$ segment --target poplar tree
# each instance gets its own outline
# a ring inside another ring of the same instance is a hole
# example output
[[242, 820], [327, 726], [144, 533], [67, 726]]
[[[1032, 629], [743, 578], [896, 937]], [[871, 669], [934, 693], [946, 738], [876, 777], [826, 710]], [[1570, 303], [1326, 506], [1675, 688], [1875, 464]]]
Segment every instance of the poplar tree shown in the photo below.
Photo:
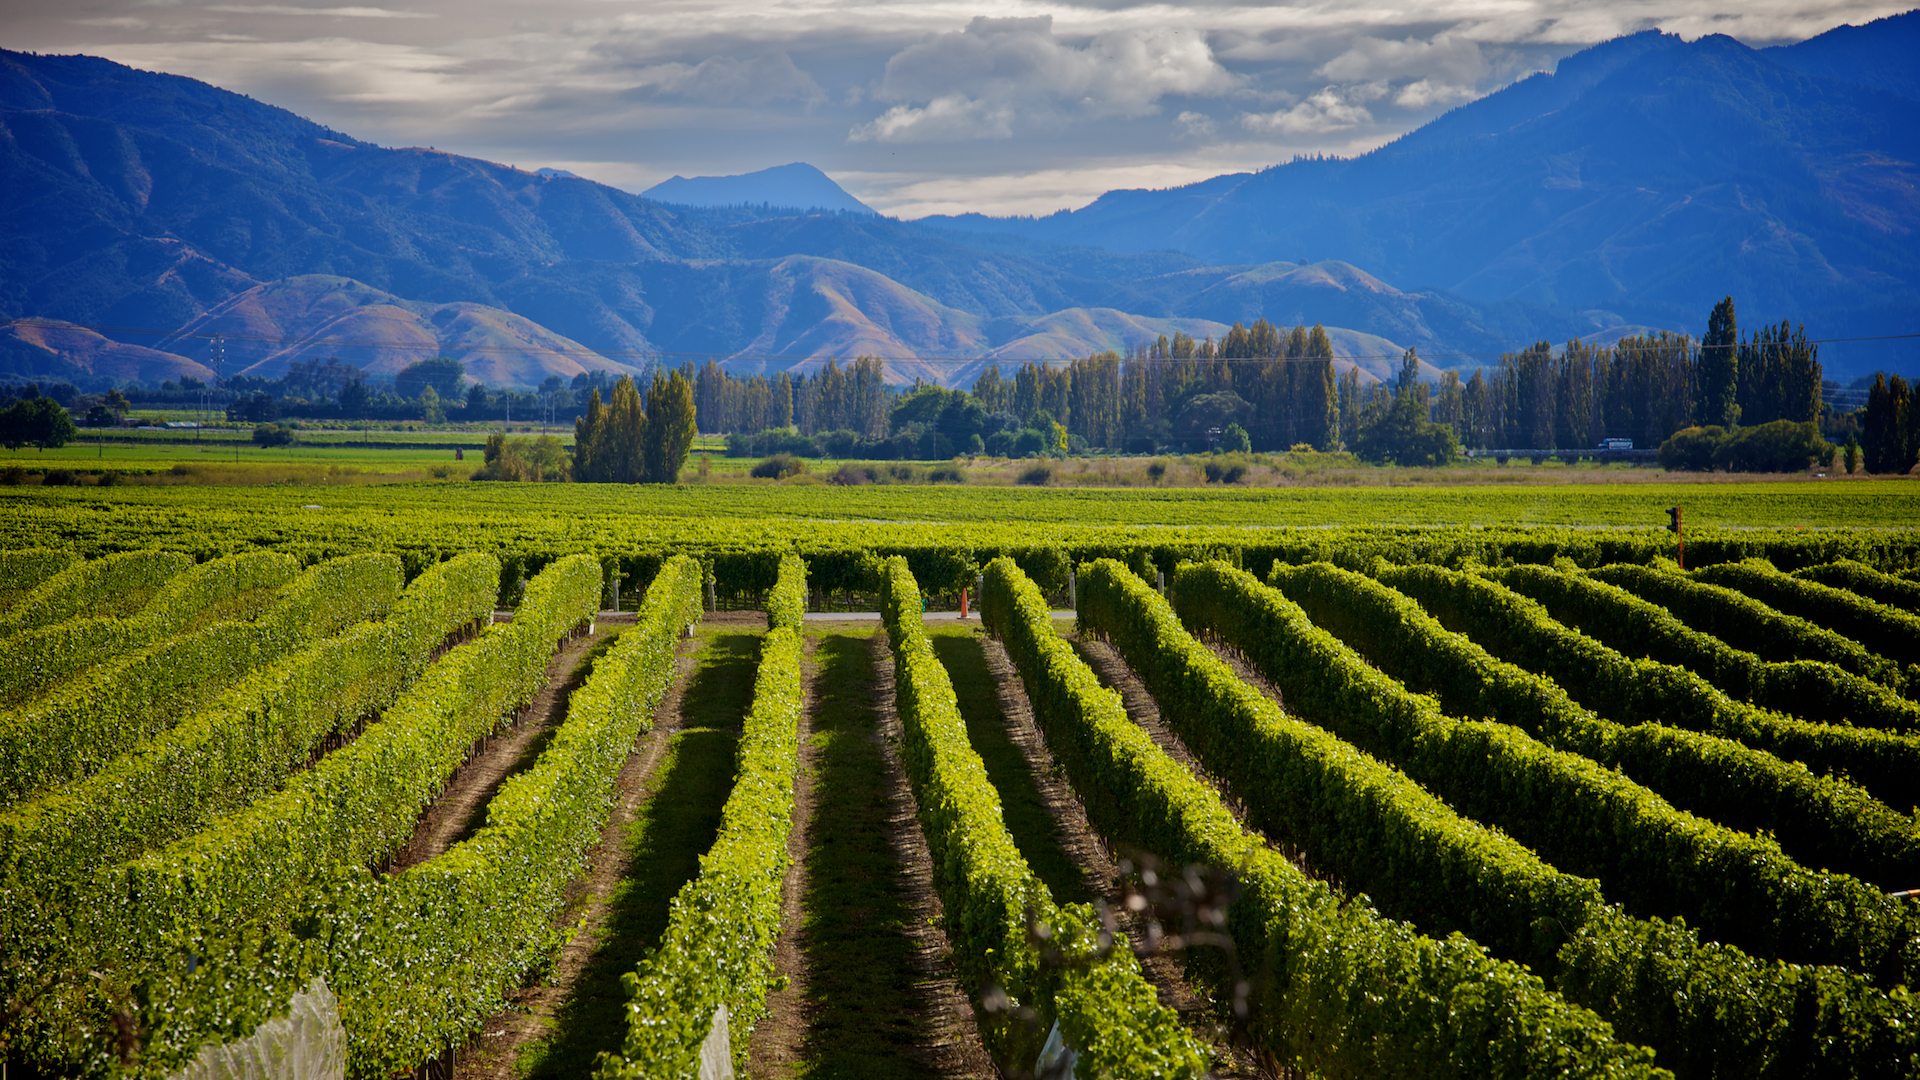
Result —
[[1733, 299], [1729, 295], [1715, 306], [1710, 315], [1706, 334], [1702, 337], [1697, 380], [1697, 405], [1696, 422], [1702, 426], [1719, 426], [1730, 430], [1738, 424], [1740, 417], [1737, 324]]
[[643, 472], [645, 481], [652, 483], [674, 483], [690, 451], [696, 431], [696, 409], [692, 383], [684, 374], [676, 370], [669, 378], [656, 375], [649, 390], [644, 417], [642, 451], [637, 462]]

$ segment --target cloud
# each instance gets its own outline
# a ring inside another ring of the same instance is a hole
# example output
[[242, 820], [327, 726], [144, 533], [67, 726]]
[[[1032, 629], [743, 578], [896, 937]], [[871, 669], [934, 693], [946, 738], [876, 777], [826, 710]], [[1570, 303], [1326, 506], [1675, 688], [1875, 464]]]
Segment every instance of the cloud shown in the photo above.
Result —
[[1315, 70], [1316, 76], [1336, 82], [1355, 82], [1441, 75], [1447, 83], [1472, 85], [1489, 74], [1489, 66], [1483, 57], [1478, 43], [1461, 36], [1443, 33], [1427, 41], [1411, 38], [1395, 41], [1371, 37], [1359, 37], [1344, 51]]
[[1216, 133], [1216, 124], [1212, 117], [1202, 113], [1191, 111], [1183, 111], [1176, 118], [1176, 122], [1183, 128], [1182, 135], [1194, 138], [1210, 138]]
[[974, 17], [963, 31], [933, 34], [892, 55], [873, 97], [894, 104], [883, 116], [852, 129], [851, 141], [919, 141], [1010, 137], [1018, 120], [1051, 121], [1139, 117], [1156, 113], [1166, 96], [1215, 96], [1234, 90], [1242, 81], [1219, 64], [1202, 34], [1164, 29], [1114, 31], [1095, 35], [1079, 46], [1054, 35], [1051, 16], [1001, 19]]
[[774, 51], [744, 62], [731, 56], [710, 57], [695, 65], [672, 63], [647, 66], [636, 72], [635, 87], [666, 95], [715, 104], [764, 105], [781, 101], [802, 101], [811, 106], [826, 101], [827, 93], [808, 73], [800, 69], [784, 51]]
[[289, 5], [210, 5], [203, 9], [210, 12], [242, 14], [257, 14], [349, 18], [413, 19], [431, 19], [438, 18], [437, 14], [370, 7], [306, 8]]
[[896, 104], [880, 117], [852, 129], [848, 137], [851, 142], [877, 141], [886, 142], [939, 141], [991, 138], [1003, 139], [1012, 137], [1012, 109], [1004, 104], [993, 105], [957, 94], [937, 97], [923, 107]]
[[1437, 105], [1450, 105], [1472, 100], [1480, 95], [1470, 86], [1454, 86], [1428, 79], [1421, 79], [1404, 87], [1393, 96], [1394, 104], [1411, 109], [1424, 109]]
[[1385, 84], [1362, 84], [1356, 87], [1326, 87], [1293, 106], [1266, 113], [1245, 113], [1239, 118], [1242, 127], [1253, 133], [1301, 136], [1323, 134], [1372, 123], [1374, 118], [1363, 103], [1385, 95]]

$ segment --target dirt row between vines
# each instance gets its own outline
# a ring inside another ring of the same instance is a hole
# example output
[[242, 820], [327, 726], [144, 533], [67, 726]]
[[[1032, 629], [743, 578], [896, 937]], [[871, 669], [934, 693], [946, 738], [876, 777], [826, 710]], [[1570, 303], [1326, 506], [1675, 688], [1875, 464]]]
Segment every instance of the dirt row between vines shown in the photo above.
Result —
[[[1000, 1075], [982, 1046], [971, 1002], [955, 973], [916, 803], [901, 764], [890, 652], [883, 631], [872, 622], [808, 623], [803, 675], [807, 683], [783, 928], [775, 956], [779, 983], [751, 1039], [750, 1075], [769, 1078], [918, 1077], [989, 1080]], [[734, 731], [749, 704], [763, 615], [724, 612], [704, 620], [681, 646], [675, 682], [618, 778], [614, 809], [557, 925], [576, 928], [549, 969], [511, 996], [511, 1006], [487, 1020], [478, 1036], [422, 1073], [449, 1080], [510, 1080], [585, 1075], [595, 1050], [617, 1048], [625, 1017], [618, 978], [655, 944], [665, 921], [665, 902], [694, 871], [711, 838], [694, 818], [717, 817], [732, 776]], [[1003, 649], [977, 632], [953, 626], [934, 638], [963, 698], [963, 709], [1023, 851], [1062, 901], [1102, 900], [1122, 912], [1117, 862], [1048, 754], [1022, 687]], [[618, 627], [603, 625], [595, 635], [567, 642], [549, 666], [547, 687], [513, 727], [487, 741], [424, 816], [401, 865], [412, 865], [443, 851], [482, 823], [487, 802], [507, 778], [531, 764], [565, 716], [566, 701]], [[1142, 965], [1164, 1002], [1213, 1045], [1217, 1077], [1273, 1076], [1219, 1039], [1206, 998], [1187, 984], [1176, 957], [1147, 956]], [[1197, 769], [1117, 655], [1097, 641], [1081, 648], [1160, 746]], [[1130, 916], [1121, 923], [1138, 950], [1146, 927]], [[633, 914], [636, 892], [649, 912]]]

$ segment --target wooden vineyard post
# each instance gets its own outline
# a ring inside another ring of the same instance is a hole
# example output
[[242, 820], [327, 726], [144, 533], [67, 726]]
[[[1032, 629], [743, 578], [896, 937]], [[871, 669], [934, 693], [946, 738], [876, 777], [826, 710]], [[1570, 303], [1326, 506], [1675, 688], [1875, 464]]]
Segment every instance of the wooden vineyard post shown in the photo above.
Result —
[[1682, 528], [1682, 507], [1677, 505], [1667, 510], [1670, 518], [1669, 531], [1675, 533], [1677, 540], [1677, 548], [1676, 561], [1681, 570], [1685, 570], [1684, 559], [1684, 536]]

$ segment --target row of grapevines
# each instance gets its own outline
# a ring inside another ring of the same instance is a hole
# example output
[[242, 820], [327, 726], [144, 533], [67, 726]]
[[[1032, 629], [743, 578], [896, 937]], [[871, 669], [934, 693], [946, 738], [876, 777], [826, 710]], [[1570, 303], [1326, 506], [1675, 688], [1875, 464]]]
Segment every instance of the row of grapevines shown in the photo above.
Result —
[[[1411, 919], [1462, 926], [1498, 954], [1526, 962], [1564, 996], [1605, 1016], [1624, 1039], [1657, 1047], [1661, 1063], [1683, 1076], [1871, 1076], [1920, 1049], [1919, 1011], [1903, 993], [1881, 993], [1865, 977], [1845, 970], [1759, 961], [1730, 946], [1705, 943], [1684, 923], [1634, 918], [1573, 885], [1592, 883], [1559, 873], [1505, 838], [1505, 865], [1480, 866], [1474, 852], [1502, 850], [1477, 837], [1485, 828], [1458, 816], [1405, 779], [1379, 797], [1393, 804], [1380, 815], [1438, 815], [1420, 834], [1426, 844], [1398, 844], [1398, 863], [1381, 867], [1379, 832], [1334, 818], [1322, 826], [1331, 841], [1307, 846], [1307, 857]], [[1304, 771], [1280, 772], [1296, 755], [1287, 727], [1303, 728], [1242, 682], [1185, 631], [1148, 588], [1116, 577], [1114, 591], [1128, 602], [1106, 620], [1129, 631], [1115, 638], [1166, 706], [1164, 712], [1203, 763], [1230, 783], [1258, 823], [1286, 836], [1316, 813], [1331, 817], [1334, 809], [1293, 789]], [[1206, 628], [1245, 619], [1271, 630], [1267, 651], [1330, 688], [1346, 688], [1345, 706], [1361, 718], [1376, 717], [1395, 697], [1382, 678], [1289, 601], [1244, 572], [1215, 564], [1182, 568], [1175, 580], [1175, 603], [1191, 625]], [[1349, 746], [1344, 748], [1349, 770], [1370, 760]]]
[[769, 630], [788, 629], [800, 634], [803, 630], [808, 597], [807, 566], [795, 555], [786, 555], [781, 558], [777, 580], [768, 597], [766, 608]]
[[65, 546], [57, 547], [24, 547], [0, 550], [0, 614], [9, 613], [20, 601], [33, 592], [45, 581], [64, 570], [80, 559], [79, 555]]
[[[267, 926], [232, 928], [218, 920], [167, 934], [137, 1001], [144, 1034], [143, 1071], [153, 1075], [179, 1066], [204, 1040], [244, 1037], [317, 973], [336, 991], [348, 1040], [348, 1075], [368, 1078], [410, 1073], [465, 1040], [506, 1003], [506, 996], [568, 937], [554, 922], [569, 882], [606, 825], [613, 782], [673, 678], [675, 645], [701, 611], [701, 569], [691, 558], [671, 561], [648, 589], [636, 621], [569, 700], [568, 716], [532, 768], [509, 779], [488, 805], [485, 827], [441, 855], [388, 878], [370, 872], [362, 865], [338, 863]], [[532, 582], [516, 618], [555, 635], [590, 614], [600, 595], [597, 567], [585, 560], [560, 563]], [[165, 959], [190, 953], [203, 959], [191, 966]]]
[[41, 992], [52, 982], [88, 967], [84, 954], [121, 947], [126, 936], [112, 917], [114, 882], [125, 883], [125, 859], [206, 826], [211, 819], [274, 789], [291, 772], [306, 765], [321, 741], [394, 701], [446, 636], [489, 614], [497, 585], [497, 561], [475, 554], [451, 560], [415, 579], [389, 619], [319, 643], [241, 682], [212, 706], [86, 780], [0, 814], [0, 1005], [12, 1010], [40, 1009], [50, 1038], [71, 1043], [84, 1002]]
[[1015, 1021], [1015, 1010], [1027, 1009], [1056, 1022], [1067, 1044], [1076, 1050], [1080, 1076], [1199, 1078], [1205, 1073], [1204, 1053], [1173, 1011], [1160, 1004], [1131, 950], [1115, 942], [1089, 905], [1058, 905], [1022, 856], [1003, 823], [1000, 800], [968, 738], [949, 677], [933, 651], [923, 623], [919, 589], [903, 558], [889, 561], [883, 612], [895, 659], [896, 701], [904, 733], [901, 750], [935, 868], [935, 887], [944, 902], [947, 933], [963, 983], [981, 1000], [997, 987], [1010, 1004], [985, 1016], [982, 1033], [998, 1059], [1028, 1069], [1041, 1049], [1035, 1031]]
[[1908, 668], [1908, 686], [1920, 686], [1914, 667], [1920, 664], [1920, 618], [1867, 599], [1848, 591], [1780, 572], [1762, 559], [1708, 566], [1691, 575], [1698, 581], [1730, 588], [1786, 614], [1802, 617], [1864, 646], [1868, 650]]
[[1620, 587], [1671, 612], [1690, 627], [1719, 639], [1724, 644], [1774, 662], [1820, 660], [1889, 688], [1901, 688], [1906, 680], [1898, 665], [1861, 645], [1799, 616], [1785, 614], [1734, 589], [1693, 580], [1670, 566], [1638, 565], [1611, 565], [1588, 572], [1597, 580]]
[[368, 554], [331, 560], [307, 570], [257, 621], [218, 623], [162, 642], [98, 667], [27, 706], [0, 714], [0, 805], [88, 776], [150, 738], [195, 713], [240, 680], [313, 641], [336, 634], [361, 621], [386, 615], [402, 591], [399, 561], [391, 555]]
[[195, 562], [191, 556], [174, 551], [134, 550], [72, 565], [51, 576], [0, 617], [0, 639], [86, 615], [128, 615], [141, 610], [164, 585]]
[[[1243, 968], [1257, 980], [1248, 998], [1250, 1028], [1263, 1047], [1280, 1060], [1325, 1077], [1546, 1075], [1659, 1076], [1646, 1050], [1618, 1042], [1600, 1018], [1549, 993], [1537, 978], [1456, 934], [1440, 942], [1378, 915], [1365, 897], [1351, 899], [1307, 876], [1237, 822], [1216, 793], [1158, 748], [1128, 717], [1118, 697], [1054, 633], [1046, 601], [1016, 567], [1003, 559], [988, 565], [982, 618], [1008, 648], [1054, 757], [1064, 765], [1092, 820], [1111, 845], [1138, 845], [1176, 863], [1201, 863], [1234, 870], [1244, 891], [1228, 914], [1228, 928]], [[1245, 688], [1224, 665], [1186, 638], [1164, 602], [1113, 560], [1087, 566], [1080, 578], [1082, 618], [1154, 650], [1189, 678]], [[1370, 801], [1391, 801], [1393, 780], [1352, 750], [1335, 751], [1344, 761], [1308, 762], [1332, 742], [1264, 706], [1260, 718], [1291, 730], [1298, 759], [1276, 745], [1265, 752], [1248, 747], [1262, 772], [1333, 776], [1345, 764], [1350, 787], [1324, 792], [1344, 806], [1326, 811], [1327, 819], [1345, 817], [1366, 848], [1393, 844], [1394, 823], [1368, 820]], [[1196, 698], [1194, 720], [1235, 724]], [[1499, 860], [1502, 842], [1490, 837], [1477, 854]], [[1401, 790], [1416, 802], [1432, 800], [1401, 778]]]
[[440, 658], [355, 740], [332, 752], [277, 791], [192, 836], [144, 856], [109, 874], [107, 895], [94, 909], [121, 925], [164, 925], [190, 914], [189, 925], [212, 925], [215, 919], [247, 920], [282, 910], [331, 864], [371, 865], [392, 855], [409, 842], [419, 815], [468, 756], [473, 745], [526, 705], [546, 681], [546, 667], [559, 641], [591, 622], [599, 601], [599, 567], [590, 558], [574, 557], [554, 564], [529, 583], [526, 598], [510, 623], [499, 623]]
[[[1321, 563], [1300, 567], [1275, 566], [1270, 580], [1315, 623], [1360, 648], [1378, 667], [1347, 656], [1339, 669], [1310, 674], [1300, 671], [1287, 635], [1292, 628], [1261, 611], [1259, 619], [1213, 622], [1210, 628], [1247, 655], [1299, 711], [1357, 745], [1399, 766], [1466, 816], [1505, 830], [1558, 866], [1599, 878], [1610, 895], [1634, 913], [1684, 917], [1707, 936], [1765, 956], [1801, 962], [1838, 964], [1900, 984], [1920, 965], [1913, 949], [1920, 923], [1913, 908], [1854, 878], [1809, 872], [1791, 860], [1773, 840], [1741, 833], [1685, 813], [1621, 774], [1574, 753], [1552, 750], [1517, 728], [1501, 723], [1461, 722], [1445, 716], [1433, 699], [1408, 693], [1392, 673], [1414, 673], [1424, 683], [1443, 684], [1458, 661], [1428, 646], [1426, 638], [1453, 636], [1409, 599], [1363, 575]], [[1367, 718], [1354, 709], [1362, 694], [1374, 714]]]
[[[1673, 725], [1711, 732], [1770, 752], [1786, 760], [1804, 762], [1817, 771], [1846, 776], [1898, 811], [1920, 802], [1912, 777], [1920, 774], [1920, 740], [1894, 732], [1852, 726], [1870, 720], [1871, 696], [1892, 699], [1884, 689], [1828, 664], [1812, 662], [1770, 664], [1687, 626], [1660, 606], [1584, 574], [1534, 565], [1484, 571], [1491, 578], [1541, 603], [1555, 619], [1632, 658], [1652, 659], [1668, 666], [1657, 674], [1641, 668], [1644, 683], [1612, 683], [1624, 710], [1635, 700]], [[1804, 720], [1763, 712], [1739, 701], [1789, 709]]]
[[768, 608], [770, 629], [763, 641], [751, 709], [743, 722], [733, 788], [722, 810], [721, 826], [712, 849], [701, 858], [699, 874], [673, 898], [668, 924], [658, 944], [622, 982], [627, 992], [627, 1030], [620, 1053], [603, 1058], [593, 1073], [598, 1080], [696, 1080], [699, 1052], [717, 1009], [725, 1005], [736, 1074], [745, 1076], [750, 1031], [766, 1011], [766, 998], [774, 980], [773, 952], [782, 924], [782, 885], [789, 863], [787, 840], [790, 829], [802, 699], [800, 616], [804, 614], [805, 567], [791, 555], [784, 562]]
[[1806, 567], [1794, 572], [1793, 576], [1853, 593], [1861, 597], [1912, 615], [1920, 614], [1920, 583], [1885, 573], [1853, 560], [1844, 559], [1835, 562]]
[[301, 569], [297, 560], [285, 554], [255, 550], [212, 560], [188, 569], [164, 586], [140, 614], [124, 618], [106, 617], [77, 619], [13, 636], [0, 645], [0, 705], [13, 706], [94, 665], [216, 621], [254, 618]]
[[[1400, 567], [1379, 564], [1372, 576], [1411, 597], [1452, 634], [1419, 633], [1410, 644], [1434, 660], [1399, 672], [1413, 689], [1434, 693], [1451, 715], [1488, 716], [1516, 725], [1545, 741], [1621, 770], [1684, 809], [1746, 832], [1768, 830], [1803, 864], [1852, 874], [1882, 884], [1920, 878], [1920, 837], [1909, 818], [1886, 807], [1860, 787], [1731, 740], [1654, 722], [1665, 714], [1659, 695], [1676, 671], [1648, 660], [1633, 661], [1552, 619], [1540, 604], [1480, 575], [1430, 566]], [[1629, 726], [1598, 715], [1576, 703], [1570, 693], [1615, 717], [1640, 721]]]

